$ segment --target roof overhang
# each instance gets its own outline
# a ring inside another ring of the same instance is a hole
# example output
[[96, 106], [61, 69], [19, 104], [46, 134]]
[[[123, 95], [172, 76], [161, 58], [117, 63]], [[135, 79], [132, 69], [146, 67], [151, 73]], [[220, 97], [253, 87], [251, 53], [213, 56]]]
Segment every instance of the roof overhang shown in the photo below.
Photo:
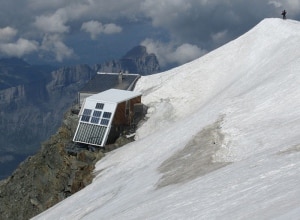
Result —
[[96, 94], [90, 96], [85, 99], [90, 100], [95, 100], [105, 102], [115, 103], [119, 103], [138, 97], [142, 95], [142, 94], [138, 92], [124, 90], [114, 89], [110, 89], [103, 92]]

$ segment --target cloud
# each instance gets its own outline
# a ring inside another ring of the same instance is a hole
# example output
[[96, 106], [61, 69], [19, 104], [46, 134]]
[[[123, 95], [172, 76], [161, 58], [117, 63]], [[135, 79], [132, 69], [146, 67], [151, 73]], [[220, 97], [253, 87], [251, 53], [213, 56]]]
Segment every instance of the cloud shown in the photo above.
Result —
[[122, 28], [119, 26], [115, 24], [111, 23], [110, 24], [106, 24], [104, 25], [104, 29], [103, 33], [107, 34], [111, 34], [118, 33], [122, 31]]
[[280, 12], [275, 8], [273, 4], [269, 4], [268, 1], [254, 0], [250, 2], [237, 0], [226, 1], [212, 0], [192, 0], [187, 2], [183, 0], [167, 0], [158, 2], [150, 0], [145, 0], [142, 4], [141, 8], [145, 15], [149, 17], [155, 27], [158, 27], [167, 30], [170, 36], [170, 40], [185, 43], [194, 44], [200, 47], [204, 47], [209, 50], [213, 49], [219, 46], [219, 41], [212, 37], [217, 33], [220, 33], [227, 29], [226, 39], [228, 41], [244, 33], [264, 18], [275, 16], [280, 17]]
[[228, 34], [228, 30], [224, 30], [217, 33], [213, 33], [211, 36], [212, 40], [213, 41], [215, 45], [221, 45], [225, 43], [225, 42], [229, 40], [228, 37], [229, 39]]
[[[265, 18], [270, 17], [281, 17], [280, 13], [283, 8], [287, 10], [289, 19], [300, 20], [300, 0], [269, 0], [265, 1], [257, 0], [248, 1], [232, 0], [188, 0], [124, 0], [120, 1], [92, 0], [54, 0], [50, 1], [30, 0], [18, 2], [14, 1], [0, 0], [1, 5], [0, 22], [0, 43], [12, 43], [19, 38], [26, 39], [30, 42], [36, 42], [47, 49], [36, 50], [37, 53], [52, 53], [53, 58], [62, 61], [66, 58], [72, 58], [75, 51], [83, 51], [83, 45], [87, 48], [97, 44], [98, 50], [98, 57], [106, 57], [108, 50], [119, 51], [120, 55], [114, 52], [113, 57], [123, 56], [124, 52], [130, 50], [136, 42], [140, 42], [148, 38], [153, 40], [153, 45], [161, 43], [170, 54], [182, 45], [188, 45], [181, 48], [196, 48], [199, 54], [205, 51], [209, 51], [241, 35]], [[96, 39], [99, 35], [117, 34], [110, 38], [119, 44], [106, 43], [107, 35], [96, 41], [90, 41]], [[59, 35], [57, 43], [50, 41], [53, 48], [47, 47], [49, 38], [54, 35]], [[96, 55], [91, 53], [91, 55], [83, 54], [86, 59]], [[173, 56], [165, 56], [164, 60], [166, 63], [168, 59]], [[162, 50], [160, 57], [164, 58]], [[80, 45], [76, 42], [85, 42]], [[122, 31], [122, 35], [116, 35]], [[88, 33], [88, 35], [83, 34], [82, 32]], [[176, 60], [174, 55], [172, 59]]]
[[282, 3], [278, 1], [274, 0], [269, 0], [268, 4], [269, 3], [271, 5], [273, 5], [277, 8], [282, 7]]
[[186, 43], [177, 47], [174, 51], [169, 54], [169, 58], [168, 61], [176, 63], [180, 65], [198, 58], [206, 53], [206, 51], [200, 49], [198, 46]]
[[206, 53], [207, 53], [207, 51], [202, 49], [195, 45], [193, 45], [186, 43], [177, 46], [170, 43], [164, 43], [150, 39], [146, 39], [140, 44], [147, 48], [147, 52], [149, 53], [153, 53], [157, 56], [161, 66], [163, 67], [174, 64], [180, 65], [198, 58]]
[[49, 1], [33, 0], [27, 0], [28, 4], [28, 7], [36, 11], [39, 10], [43, 10], [47, 9], [47, 10], [51, 9], [55, 9], [63, 7], [66, 4], [64, 0], [53, 0]]
[[67, 18], [65, 14], [64, 14], [62, 10], [58, 10], [57, 12], [51, 15], [45, 15], [37, 16], [35, 20], [34, 25], [37, 29], [46, 33], [64, 33], [69, 32], [69, 28], [70, 27], [66, 26]]
[[[41, 49], [43, 52], [54, 54], [54, 59], [59, 62], [62, 62], [63, 60], [71, 58], [76, 56], [75, 55], [73, 49], [66, 46], [62, 40], [60, 35], [56, 34], [52, 34], [48, 35], [45, 35], [42, 42]], [[41, 56], [44, 56], [42, 53]]]
[[97, 36], [101, 34], [101, 33], [106, 34], [111, 34], [118, 33], [122, 31], [122, 29], [121, 27], [117, 25], [112, 23], [103, 25], [101, 22], [96, 21], [92, 20], [93, 21], [86, 22], [82, 24], [81, 29], [82, 30], [88, 33], [90, 33], [91, 38], [94, 40], [98, 37]]
[[16, 42], [12, 43], [4, 43], [0, 44], [0, 52], [6, 56], [12, 56], [21, 57], [27, 54], [29, 54], [38, 50], [38, 42], [34, 41], [26, 40], [28, 39], [19, 38]]
[[292, 16], [293, 17], [300, 13], [300, 4], [299, 0], [287, 0], [285, 4], [284, 5], [285, 9], [287, 9], [289, 16]]
[[18, 31], [15, 29], [10, 27], [6, 27], [4, 28], [0, 28], [0, 40], [1, 42], [4, 41], [6, 42], [12, 40], [16, 35]]

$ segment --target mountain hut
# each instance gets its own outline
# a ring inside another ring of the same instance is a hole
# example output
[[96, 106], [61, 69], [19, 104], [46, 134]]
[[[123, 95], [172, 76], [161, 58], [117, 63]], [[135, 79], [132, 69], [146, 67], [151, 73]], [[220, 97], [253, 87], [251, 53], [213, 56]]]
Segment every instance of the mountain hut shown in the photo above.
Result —
[[131, 91], [115, 89], [109, 89], [109, 90], [90, 96], [86, 98], [79, 113], [79, 121], [73, 140], [75, 142], [83, 143], [103, 147], [107, 143], [109, 144], [114, 142], [120, 135], [120, 134], [134, 123], [134, 112], [135, 106], [141, 106], [141, 93]]

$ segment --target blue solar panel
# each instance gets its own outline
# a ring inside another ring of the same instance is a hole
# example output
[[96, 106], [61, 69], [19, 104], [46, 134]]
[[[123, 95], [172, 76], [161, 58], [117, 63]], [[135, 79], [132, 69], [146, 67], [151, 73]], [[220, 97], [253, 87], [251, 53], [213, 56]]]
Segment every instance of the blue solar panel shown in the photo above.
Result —
[[93, 116], [96, 117], [101, 117], [101, 113], [103, 112], [95, 110], [93, 113]]
[[104, 112], [103, 114], [103, 118], [108, 118], [109, 120], [112, 114], [111, 112]]

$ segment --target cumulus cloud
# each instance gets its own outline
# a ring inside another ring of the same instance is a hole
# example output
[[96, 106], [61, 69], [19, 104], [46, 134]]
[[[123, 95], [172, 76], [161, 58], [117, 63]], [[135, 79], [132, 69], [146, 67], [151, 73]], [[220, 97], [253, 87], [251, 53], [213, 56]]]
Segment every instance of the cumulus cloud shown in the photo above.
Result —
[[180, 65], [198, 58], [206, 53], [207, 53], [207, 51], [200, 48], [198, 46], [185, 43], [177, 46], [171, 43], [164, 43], [150, 39], [146, 39], [140, 44], [147, 48], [148, 53], [153, 53], [157, 56], [161, 66], [163, 67], [169, 65], [175, 64]]
[[289, 16], [295, 17], [296, 15], [300, 13], [300, 4], [299, 0], [287, 0], [284, 5], [285, 9], [287, 9]]
[[24, 55], [34, 52], [38, 50], [38, 42], [34, 41], [32, 41], [25, 39], [21, 38], [16, 41], [17, 42], [11, 43], [4, 43], [0, 44], [0, 52], [5, 55], [8, 56], [12, 56], [21, 57]]
[[211, 36], [212, 40], [213, 41], [215, 45], [221, 45], [225, 43], [227, 40], [228, 42], [228, 30], [224, 30], [217, 33], [213, 33]]
[[225, 30], [227, 30], [226, 37], [227, 41], [228, 41], [242, 34], [266, 17], [280, 17], [280, 12], [268, 1], [255, 0], [251, 1], [247, 1], [233, 0], [229, 1], [209, 0], [192, 0], [187, 2], [183, 0], [167, 0], [158, 2], [150, 0], [144, 0], [141, 7], [145, 15], [149, 17], [155, 27], [159, 27], [167, 30], [170, 35], [171, 41], [176, 40], [177, 42], [195, 44], [200, 47], [204, 47], [210, 50], [219, 46], [220, 40], [216, 40], [216, 33], [221, 33]]
[[[153, 39], [152, 45], [162, 44], [171, 56], [163, 56], [163, 51], [158, 48], [155, 50], [161, 53], [160, 57], [167, 63], [179, 56], [181, 45], [183, 50], [199, 51], [195, 54], [202, 54], [204, 49], [209, 51], [241, 35], [266, 17], [280, 17], [281, 10], [286, 9], [288, 13], [288, 19], [300, 20], [300, 0], [268, 0], [264, 1], [260, 0], [245, 1], [235, 0], [226, 1], [214, 0], [141, 0], [124, 0], [120, 1], [92, 0], [58, 0], [46, 1], [34, 0], [20, 1], [17, 8], [15, 1], [0, 0], [2, 10], [0, 14], [0, 43], [12, 43], [18, 38], [36, 40], [44, 49], [35, 51], [52, 53], [59, 61], [67, 57], [71, 58], [75, 51], [80, 51], [83, 46], [74, 42], [84, 41], [84, 45], [97, 44], [101, 48], [99, 56], [104, 57], [104, 52], [109, 47], [122, 53], [134, 46], [132, 42], [140, 42], [148, 38]], [[122, 36], [117, 34], [112, 38], [118, 41], [118, 45], [114, 44], [105, 44], [101, 42], [91, 41], [90, 38], [95, 40], [100, 35], [116, 34], [121, 32]], [[59, 35], [57, 43], [49, 39], [50, 36]], [[82, 31], [88, 33], [88, 36], [81, 33]], [[53, 45], [52, 49], [46, 45]], [[178, 58], [176, 62], [182, 62]], [[9, 29], [4, 27], [14, 27]], [[157, 42], [167, 42], [163, 44]], [[85, 53], [85, 57], [90, 56]]]
[[290, 9], [294, 9], [294, 10], [299, 12], [300, 11], [299, 6], [300, 8], [300, 2], [297, 0], [288, 0], [284, 1], [284, 4], [282, 1], [278, 0], [269, 0], [268, 3], [275, 6], [276, 8], [280, 8], [284, 7]]
[[54, 34], [50, 35], [45, 35], [42, 42], [41, 49], [42, 50], [45, 52], [53, 54], [56, 61], [61, 62], [65, 59], [71, 58], [76, 56], [75, 55], [73, 49], [68, 47], [62, 40], [61, 36], [57, 34]]
[[282, 3], [278, 1], [274, 0], [269, 0], [268, 4], [269, 3], [271, 5], [273, 5], [277, 8], [282, 7]]
[[64, 14], [63, 10], [59, 10], [54, 13], [55, 14], [49, 15], [45, 15], [37, 16], [35, 19], [34, 25], [37, 29], [46, 33], [64, 33], [69, 32], [69, 28], [66, 24], [67, 20], [68, 20], [65, 13]]
[[107, 34], [111, 34], [118, 33], [122, 31], [122, 28], [119, 26], [115, 24], [111, 23], [109, 24], [105, 24], [104, 27], [103, 33]]
[[183, 64], [187, 62], [191, 61], [205, 54], [206, 52], [205, 50], [201, 50], [198, 46], [189, 44], [188, 43], [184, 43], [176, 48], [174, 51], [169, 54], [169, 61], [172, 62], [179, 64]]
[[0, 39], [1, 43], [3, 41], [11, 41], [16, 35], [18, 31], [15, 29], [10, 27], [6, 27], [4, 28], [0, 28]]
[[91, 37], [94, 41], [97, 37], [97, 36], [103, 33], [104, 34], [111, 34], [118, 33], [122, 31], [122, 29], [121, 27], [117, 25], [112, 23], [108, 24], [104, 24], [104, 25], [100, 22], [92, 20], [93, 21], [89, 21], [82, 24], [81, 29], [82, 30], [90, 34]]

